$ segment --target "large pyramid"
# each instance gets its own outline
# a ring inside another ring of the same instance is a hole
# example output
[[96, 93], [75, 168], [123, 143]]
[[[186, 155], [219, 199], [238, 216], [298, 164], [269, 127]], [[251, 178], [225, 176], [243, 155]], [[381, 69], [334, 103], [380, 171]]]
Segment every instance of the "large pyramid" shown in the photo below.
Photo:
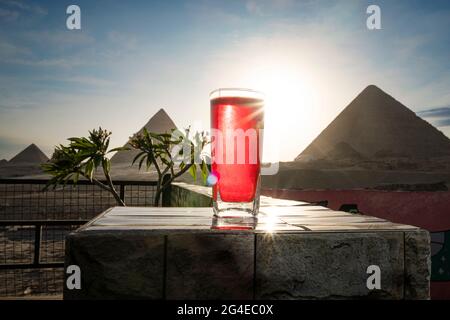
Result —
[[50, 159], [33, 143], [20, 152], [15, 156], [8, 162], [8, 165], [37, 164], [46, 163]]
[[429, 158], [450, 155], [450, 139], [430, 124], [416, 115], [416, 114], [401, 103], [374, 85], [370, 85], [361, 92], [321, 133], [295, 160], [309, 159], [307, 160], [321, 159], [335, 149], [337, 145], [346, 144], [364, 157], [370, 158], [387, 157]]
[[[176, 125], [165, 111], [164, 109], [160, 109], [147, 123], [144, 127], [143, 127], [137, 132], [135, 134], [143, 133], [145, 127], [149, 132], [161, 133], [165, 133], [166, 132], [170, 133], [172, 129], [176, 129]], [[114, 165], [125, 165], [130, 166], [134, 158], [138, 153], [138, 150], [126, 150], [117, 152], [111, 159], [111, 163]], [[128, 141], [125, 145], [125, 147], [130, 147]]]

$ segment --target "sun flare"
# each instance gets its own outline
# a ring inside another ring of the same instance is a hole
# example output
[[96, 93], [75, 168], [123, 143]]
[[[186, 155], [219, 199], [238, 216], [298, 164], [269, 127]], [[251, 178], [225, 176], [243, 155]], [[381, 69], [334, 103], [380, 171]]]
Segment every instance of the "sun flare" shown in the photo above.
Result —
[[292, 130], [292, 122], [294, 121], [299, 125], [308, 119], [314, 106], [314, 93], [307, 80], [306, 75], [293, 68], [286, 66], [275, 65], [258, 68], [250, 74], [248, 83], [252, 83], [252, 87], [264, 93], [265, 97], [265, 113], [264, 154], [263, 161], [278, 161], [280, 155], [278, 150], [281, 139], [299, 139]]

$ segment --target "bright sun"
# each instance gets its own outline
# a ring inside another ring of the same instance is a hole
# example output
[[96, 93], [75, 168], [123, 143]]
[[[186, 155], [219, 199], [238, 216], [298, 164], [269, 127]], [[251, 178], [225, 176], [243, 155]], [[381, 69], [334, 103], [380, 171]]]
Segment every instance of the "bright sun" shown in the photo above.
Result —
[[307, 123], [307, 118], [311, 116], [311, 112], [314, 108], [314, 93], [308, 85], [304, 74], [297, 72], [287, 66], [279, 65], [271, 65], [258, 68], [249, 74], [247, 82], [254, 88], [265, 94], [265, 122], [264, 145], [264, 161], [278, 161], [280, 156], [283, 157], [279, 152], [279, 147], [283, 140], [288, 139], [299, 139], [299, 126], [304, 126], [303, 123]]

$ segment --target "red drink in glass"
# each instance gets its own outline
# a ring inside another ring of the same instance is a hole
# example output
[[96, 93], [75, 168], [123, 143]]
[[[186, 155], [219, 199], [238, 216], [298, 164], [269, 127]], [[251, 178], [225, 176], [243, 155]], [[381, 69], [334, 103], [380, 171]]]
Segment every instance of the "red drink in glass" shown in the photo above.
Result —
[[259, 206], [259, 185], [263, 122], [264, 118], [263, 111], [263, 99], [262, 94], [251, 90], [241, 89], [219, 89], [212, 92], [210, 96], [211, 104], [211, 141], [212, 173], [215, 177], [215, 183], [213, 187], [213, 197], [214, 209], [216, 216], [225, 217], [256, 216]]

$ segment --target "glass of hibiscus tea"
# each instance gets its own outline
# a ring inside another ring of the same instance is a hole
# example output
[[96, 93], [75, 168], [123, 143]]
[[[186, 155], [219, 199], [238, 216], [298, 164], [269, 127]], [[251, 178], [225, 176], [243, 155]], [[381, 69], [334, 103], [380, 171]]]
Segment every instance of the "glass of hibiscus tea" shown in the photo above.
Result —
[[210, 95], [211, 119], [211, 171], [208, 181], [213, 187], [213, 206], [215, 217], [224, 218], [239, 218], [245, 221], [256, 220], [259, 208], [260, 188], [260, 176], [262, 149], [264, 121], [264, 97], [262, 93], [247, 89], [234, 89], [228, 88], [213, 90]]

